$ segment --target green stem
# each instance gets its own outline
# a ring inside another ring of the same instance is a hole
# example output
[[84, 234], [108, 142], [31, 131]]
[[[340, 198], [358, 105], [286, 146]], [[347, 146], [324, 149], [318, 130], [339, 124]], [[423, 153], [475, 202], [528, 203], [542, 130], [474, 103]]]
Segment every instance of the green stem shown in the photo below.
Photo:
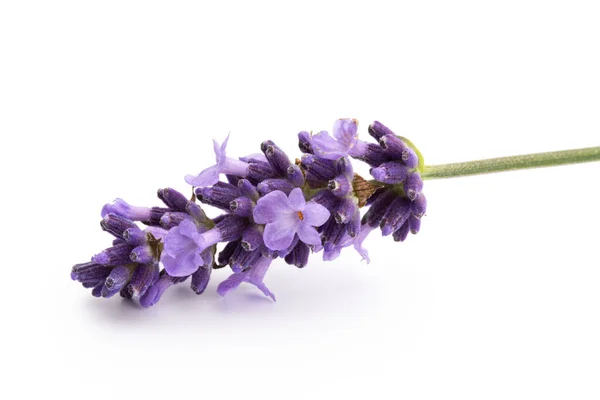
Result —
[[598, 161], [600, 161], [600, 147], [591, 147], [587, 148], [541, 153], [513, 156], [473, 161], [448, 164], [425, 166], [421, 174], [422, 179], [439, 179], [489, 173], [532, 168], [562, 165]]

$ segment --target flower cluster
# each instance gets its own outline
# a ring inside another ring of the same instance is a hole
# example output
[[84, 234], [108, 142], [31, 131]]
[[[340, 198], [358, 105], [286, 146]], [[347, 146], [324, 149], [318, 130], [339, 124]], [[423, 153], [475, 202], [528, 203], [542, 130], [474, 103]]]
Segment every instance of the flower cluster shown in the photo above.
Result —
[[[271, 140], [261, 143], [261, 153], [239, 158], [227, 157], [226, 150], [228, 138], [220, 145], [214, 141], [216, 164], [195, 175], [187, 175], [185, 181], [194, 187], [191, 200], [173, 189], [160, 189], [157, 194], [166, 207], [135, 207], [120, 199], [103, 207], [101, 228], [114, 236], [112, 246], [93, 256], [90, 262], [75, 265], [70, 276], [92, 290], [94, 296], [111, 297], [117, 293], [126, 298], [138, 298], [141, 305], [147, 307], [156, 303], [168, 287], [191, 278], [192, 289], [200, 295], [207, 286], [213, 269], [229, 267], [233, 273], [218, 285], [217, 292], [222, 296], [245, 282], [250, 283], [275, 301], [275, 296], [262, 281], [273, 260], [280, 257], [288, 264], [301, 268], [307, 265], [310, 254], [323, 251], [323, 260], [334, 260], [344, 247], [354, 247], [365, 260], [370, 261], [362, 241], [379, 226], [384, 236], [392, 234], [395, 241], [404, 241], [409, 233], [417, 233], [426, 208], [426, 200], [422, 192], [423, 183], [419, 174], [423, 159], [411, 142], [396, 135], [381, 123], [375, 122], [369, 126], [369, 133], [378, 143], [368, 143], [358, 139], [358, 122], [352, 119], [340, 119], [334, 124], [333, 135], [323, 131], [313, 134], [304, 131], [298, 134], [300, 150], [305, 154], [294, 162]], [[373, 180], [368, 181], [354, 173], [351, 158], [370, 164]], [[222, 210], [222, 215], [209, 219], [197, 201]], [[361, 209], [367, 205], [369, 210], [361, 216]]]

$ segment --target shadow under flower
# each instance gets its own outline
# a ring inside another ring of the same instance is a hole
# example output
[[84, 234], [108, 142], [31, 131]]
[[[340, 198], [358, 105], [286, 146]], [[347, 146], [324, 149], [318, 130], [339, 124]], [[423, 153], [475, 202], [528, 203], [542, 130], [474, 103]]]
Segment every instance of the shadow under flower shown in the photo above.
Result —
[[[231, 321], [231, 316], [235, 315], [236, 321], [255, 320], [259, 314], [262, 321], [269, 320], [302, 320], [307, 318], [324, 320], [333, 315], [351, 314], [355, 315], [371, 312], [380, 301], [376, 282], [369, 278], [370, 274], [365, 274], [364, 265], [344, 268], [315, 264], [313, 271], [305, 271], [274, 268], [269, 277], [269, 285], [274, 291], [282, 294], [276, 303], [261, 293], [252, 285], [244, 283], [225, 297], [218, 296], [216, 289], [218, 280], [211, 282], [204, 293], [198, 296], [185, 285], [176, 285], [166, 292], [159, 303], [149, 308], [142, 308], [136, 300], [114, 299], [110, 301], [100, 301], [92, 297], [84, 305], [93, 315], [93, 321], [97, 324], [130, 327], [160, 327], [171, 330], [188, 329], [219, 330], [221, 325], [228, 325]], [[122, 303], [115, 307], [114, 300]]]

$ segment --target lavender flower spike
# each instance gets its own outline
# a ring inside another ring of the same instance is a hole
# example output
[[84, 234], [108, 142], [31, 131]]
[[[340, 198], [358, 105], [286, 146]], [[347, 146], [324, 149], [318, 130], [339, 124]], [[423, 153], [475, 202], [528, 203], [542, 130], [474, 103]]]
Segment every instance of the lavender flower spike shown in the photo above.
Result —
[[323, 206], [312, 201], [306, 202], [301, 188], [295, 188], [287, 197], [283, 191], [274, 191], [259, 199], [253, 213], [255, 222], [259, 224], [266, 224], [264, 232], [264, 243], [270, 250], [285, 250], [290, 246], [297, 233], [300, 240], [309, 245], [321, 245], [321, 240], [319, 234], [315, 228], [324, 224], [330, 216], [330, 212]]
[[348, 155], [359, 157], [365, 153], [367, 145], [366, 143], [358, 139], [358, 121], [354, 119], [338, 119], [334, 124], [332, 137], [325, 131], [320, 132], [310, 138], [310, 145], [315, 155], [325, 159], [335, 160]]
[[213, 145], [216, 158], [216, 163], [215, 165], [204, 170], [196, 176], [188, 175], [185, 177], [185, 181], [192, 186], [201, 187], [207, 187], [216, 184], [219, 180], [219, 173], [244, 177], [248, 174], [248, 163], [228, 157], [226, 155], [226, 150], [229, 134], [220, 147], [217, 142], [213, 140]]
[[[195, 176], [188, 175], [184, 179], [195, 188], [191, 199], [172, 188], [158, 189], [157, 194], [164, 206], [138, 207], [118, 199], [102, 208], [101, 228], [111, 234], [111, 246], [92, 257], [92, 261], [76, 265], [71, 272], [71, 278], [91, 290], [92, 296], [109, 298], [119, 293], [122, 298], [137, 300], [142, 307], [154, 306], [169, 287], [191, 279], [191, 289], [197, 294], [203, 294], [215, 269], [228, 267], [234, 272], [218, 286], [217, 291], [222, 297], [245, 281], [252, 284], [275, 302], [275, 296], [264, 284], [263, 279], [272, 262], [278, 258], [299, 268], [306, 266], [312, 254], [322, 252], [324, 261], [334, 260], [346, 248], [352, 247], [369, 263], [369, 256], [362, 242], [376, 229], [398, 241], [404, 241], [408, 235], [419, 232], [427, 204], [423, 189], [423, 173], [451, 174], [454, 168], [425, 167], [419, 159], [420, 154], [409, 141], [398, 137], [380, 123], [373, 123], [368, 130], [378, 143], [367, 143], [358, 139], [358, 122], [354, 119], [340, 119], [334, 122], [332, 134], [322, 131], [315, 135], [304, 131], [298, 134], [300, 150], [304, 153], [301, 159], [290, 158], [269, 139], [259, 146], [263, 153], [237, 158], [227, 157], [226, 150], [229, 136], [220, 144], [213, 140], [216, 163]], [[375, 180], [366, 180], [354, 173], [353, 162], [366, 162]], [[222, 214], [210, 219], [197, 202], [223, 210]], [[361, 215], [361, 207], [371, 207]]]

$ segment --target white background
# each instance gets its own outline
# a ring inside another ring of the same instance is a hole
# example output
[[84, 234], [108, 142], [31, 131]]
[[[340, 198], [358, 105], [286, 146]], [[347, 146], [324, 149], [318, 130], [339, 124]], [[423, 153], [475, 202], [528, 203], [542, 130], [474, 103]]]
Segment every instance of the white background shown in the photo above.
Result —
[[367, 266], [352, 249], [330, 264], [315, 256], [303, 271], [278, 261], [264, 279], [279, 300], [273, 304], [249, 284], [221, 299], [214, 289], [229, 273], [217, 270], [206, 293], [198, 298], [185, 284], [168, 291], [157, 305], [147, 310], [120, 299], [97, 299], [69, 278], [70, 267], [109, 245], [110, 237], [99, 229], [100, 207], [118, 196], [138, 205], [159, 205], [155, 190], [169, 185], [189, 194], [183, 175], [198, 172], [213, 162], [211, 138], [221, 140], [231, 131], [229, 154], [239, 156], [258, 151], [261, 141], [272, 138], [295, 158], [297, 131], [330, 129], [336, 117], [357, 117], [364, 138], [368, 124], [376, 118], [417, 143], [429, 164], [600, 145], [600, 8], [596, 1], [259, 2], [165, 2], [3, 1], [0, 6], [0, 95], [2, 246], [0, 397], [53, 396], [57, 398], [281, 399], [394, 398], [419, 399], [600, 399], [600, 360], [599, 163], [425, 183], [429, 206], [420, 234], [401, 244], [375, 234], [366, 241], [373, 261]]

